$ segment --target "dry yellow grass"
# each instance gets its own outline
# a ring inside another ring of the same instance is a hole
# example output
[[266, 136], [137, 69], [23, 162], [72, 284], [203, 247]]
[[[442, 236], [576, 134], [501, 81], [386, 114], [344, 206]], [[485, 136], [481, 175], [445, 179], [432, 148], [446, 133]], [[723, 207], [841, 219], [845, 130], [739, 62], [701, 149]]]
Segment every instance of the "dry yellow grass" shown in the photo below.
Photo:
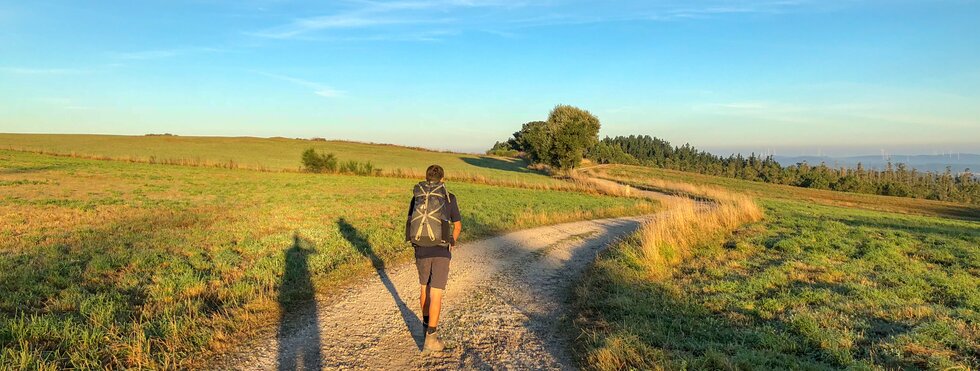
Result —
[[669, 213], [644, 226], [639, 235], [641, 240], [640, 249], [636, 252], [645, 264], [653, 278], [662, 278], [670, 275], [672, 268], [691, 255], [691, 249], [702, 244], [719, 241], [721, 237], [746, 223], [758, 221], [763, 217], [762, 211], [750, 197], [730, 193], [725, 199], [716, 199], [715, 204], [707, 204], [689, 200], [679, 200], [669, 205]]
[[658, 179], [647, 179], [644, 184], [665, 192], [686, 197], [667, 201], [667, 213], [644, 226], [639, 233], [641, 243], [638, 251], [627, 253], [638, 254], [638, 260], [644, 262], [653, 278], [663, 278], [670, 274], [673, 267], [691, 255], [691, 249], [697, 246], [718, 241], [726, 234], [747, 223], [759, 221], [763, 218], [763, 212], [751, 197], [715, 187], [695, 185]]

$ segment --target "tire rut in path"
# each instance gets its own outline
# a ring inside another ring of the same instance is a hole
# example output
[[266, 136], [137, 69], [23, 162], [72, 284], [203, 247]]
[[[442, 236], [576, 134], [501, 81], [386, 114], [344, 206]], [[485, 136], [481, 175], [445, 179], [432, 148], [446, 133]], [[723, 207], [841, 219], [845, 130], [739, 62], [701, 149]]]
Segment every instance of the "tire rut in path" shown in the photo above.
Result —
[[418, 305], [419, 286], [414, 264], [378, 269], [377, 273], [361, 280], [328, 301], [319, 301], [315, 309], [296, 314], [280, 331], [253, 340], [250, 346], [216, 360], [216, 367], [224, 369], [416, 369], [420, 368], [515, 369], [575, 369], [570, 340], [571, 315], [567, 301], [575, 282], [603, 248], [634, 231], [651, 216], [584, 221], [529, 229], [463, 245], [454, 250], [439, 328], [441, 338], [455, 347], [439, 354], [424, 355], [420, 352], [423, 334]]

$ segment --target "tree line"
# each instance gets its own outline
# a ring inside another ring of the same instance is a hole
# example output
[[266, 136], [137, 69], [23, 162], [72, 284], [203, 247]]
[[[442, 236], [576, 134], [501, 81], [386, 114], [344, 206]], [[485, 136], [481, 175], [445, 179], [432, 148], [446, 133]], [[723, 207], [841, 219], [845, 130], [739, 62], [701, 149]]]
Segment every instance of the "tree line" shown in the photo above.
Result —
[[882, 195], [940, 200], [976, 204], [980, 204], [980, 183], [968, 169], [964, 173], [954, 174], [949, 167], [943, 172], [921, 172], [902, 163], [895, 165], [889, 162], [884, 169], [867, 169], [860, 163], [854, 168], [828, 166], [824, 163], [813, 165], [803, 162], [784, 167], [771, 156], [762, 157], [753, 153], [747, 157], [740, 154], [735, 154], [725, 157], [698, 150], [688, 144], [673, 147], [668, 141], [646, 135], [633, 135], [626, 137], [605, 138], [599, 143], [623, 151], [623, 156], [607, 150], [590, 152], [590, 158], [597, 163], [618, 163], [643, 165], [704, 174], [809, 188]]
[[813, 165], [803, 162], [784, 167], [771, 156], [733, 154], [727, 157], [712, 154], [687, 144], [676, 146], [665, 140], [645, 135], [620, 136], [598, 140], [599, 120], [589, 112], [572, 106], [558, 105], [549, 115], [547, 120], [527, 123], [506, 142], [497, 142], [487, 154], [507, 156], [522, 156], [532, 163], [565, 170], [577, 167], [583, 158], [602, 164], [622, 164], [648, 166], [725, 177], [808, 188], [881, 195], [918, 198], [974, 204], [980, 204], [980, 183], [968, 168], [964, 173], [954, 174], [949, 167], [943, 172], [921, 172], [902, 163], [895, 165], [889, 162], [884, 169], [867, 169], [860, 164], [853, 168], [828, 166], [824, 163]]

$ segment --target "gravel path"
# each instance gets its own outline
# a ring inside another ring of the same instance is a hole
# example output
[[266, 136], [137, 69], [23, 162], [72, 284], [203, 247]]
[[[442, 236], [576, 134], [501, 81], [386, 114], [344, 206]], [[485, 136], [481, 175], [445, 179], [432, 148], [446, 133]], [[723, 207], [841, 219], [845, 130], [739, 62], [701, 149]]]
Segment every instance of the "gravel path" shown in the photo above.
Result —
[[454, 347], [440, 354], [424, 355], [420, 352], [423, 334], [418, 305], [418, 282], [414, 264], [378, 269], [376, 274], [355, 283], [332, 302], [322, 301], [291, 314], [292, 320], [278, 332], [251, 341], [253, 345], [217, 360], [214, 368], [229, 369], [487, 369], [575, 369], [575, 360], [572, 354], [568, 298], [577, 279], [601, 250], [617, 239], [627, 235], [655, 216], [644, 216], [575, 222], [520, 231], [463, 245], [455, 249], [439, 327], [442, 339]]

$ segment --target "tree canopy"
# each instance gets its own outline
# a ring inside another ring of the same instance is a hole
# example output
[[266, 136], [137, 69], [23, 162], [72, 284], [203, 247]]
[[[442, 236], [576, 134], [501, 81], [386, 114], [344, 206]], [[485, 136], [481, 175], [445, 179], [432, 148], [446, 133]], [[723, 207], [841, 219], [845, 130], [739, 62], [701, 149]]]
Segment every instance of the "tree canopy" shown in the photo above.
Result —
[[526, 158], [533, 163], [545, 164], [560, 169], [569, 169], [577, 167], [586, 154], [598, 143], [599, 119], [587, 111], [570, 105], [558, 105], [549, 113], [547, 121], [535, 121], [524, 124], [521, 130], [514, 133], [512, 138], [507, 141], [505, 145], [497, 143], [491, 151], [495, 153], [501, 153], [508, 150], [515, 150], [523, 153]]

